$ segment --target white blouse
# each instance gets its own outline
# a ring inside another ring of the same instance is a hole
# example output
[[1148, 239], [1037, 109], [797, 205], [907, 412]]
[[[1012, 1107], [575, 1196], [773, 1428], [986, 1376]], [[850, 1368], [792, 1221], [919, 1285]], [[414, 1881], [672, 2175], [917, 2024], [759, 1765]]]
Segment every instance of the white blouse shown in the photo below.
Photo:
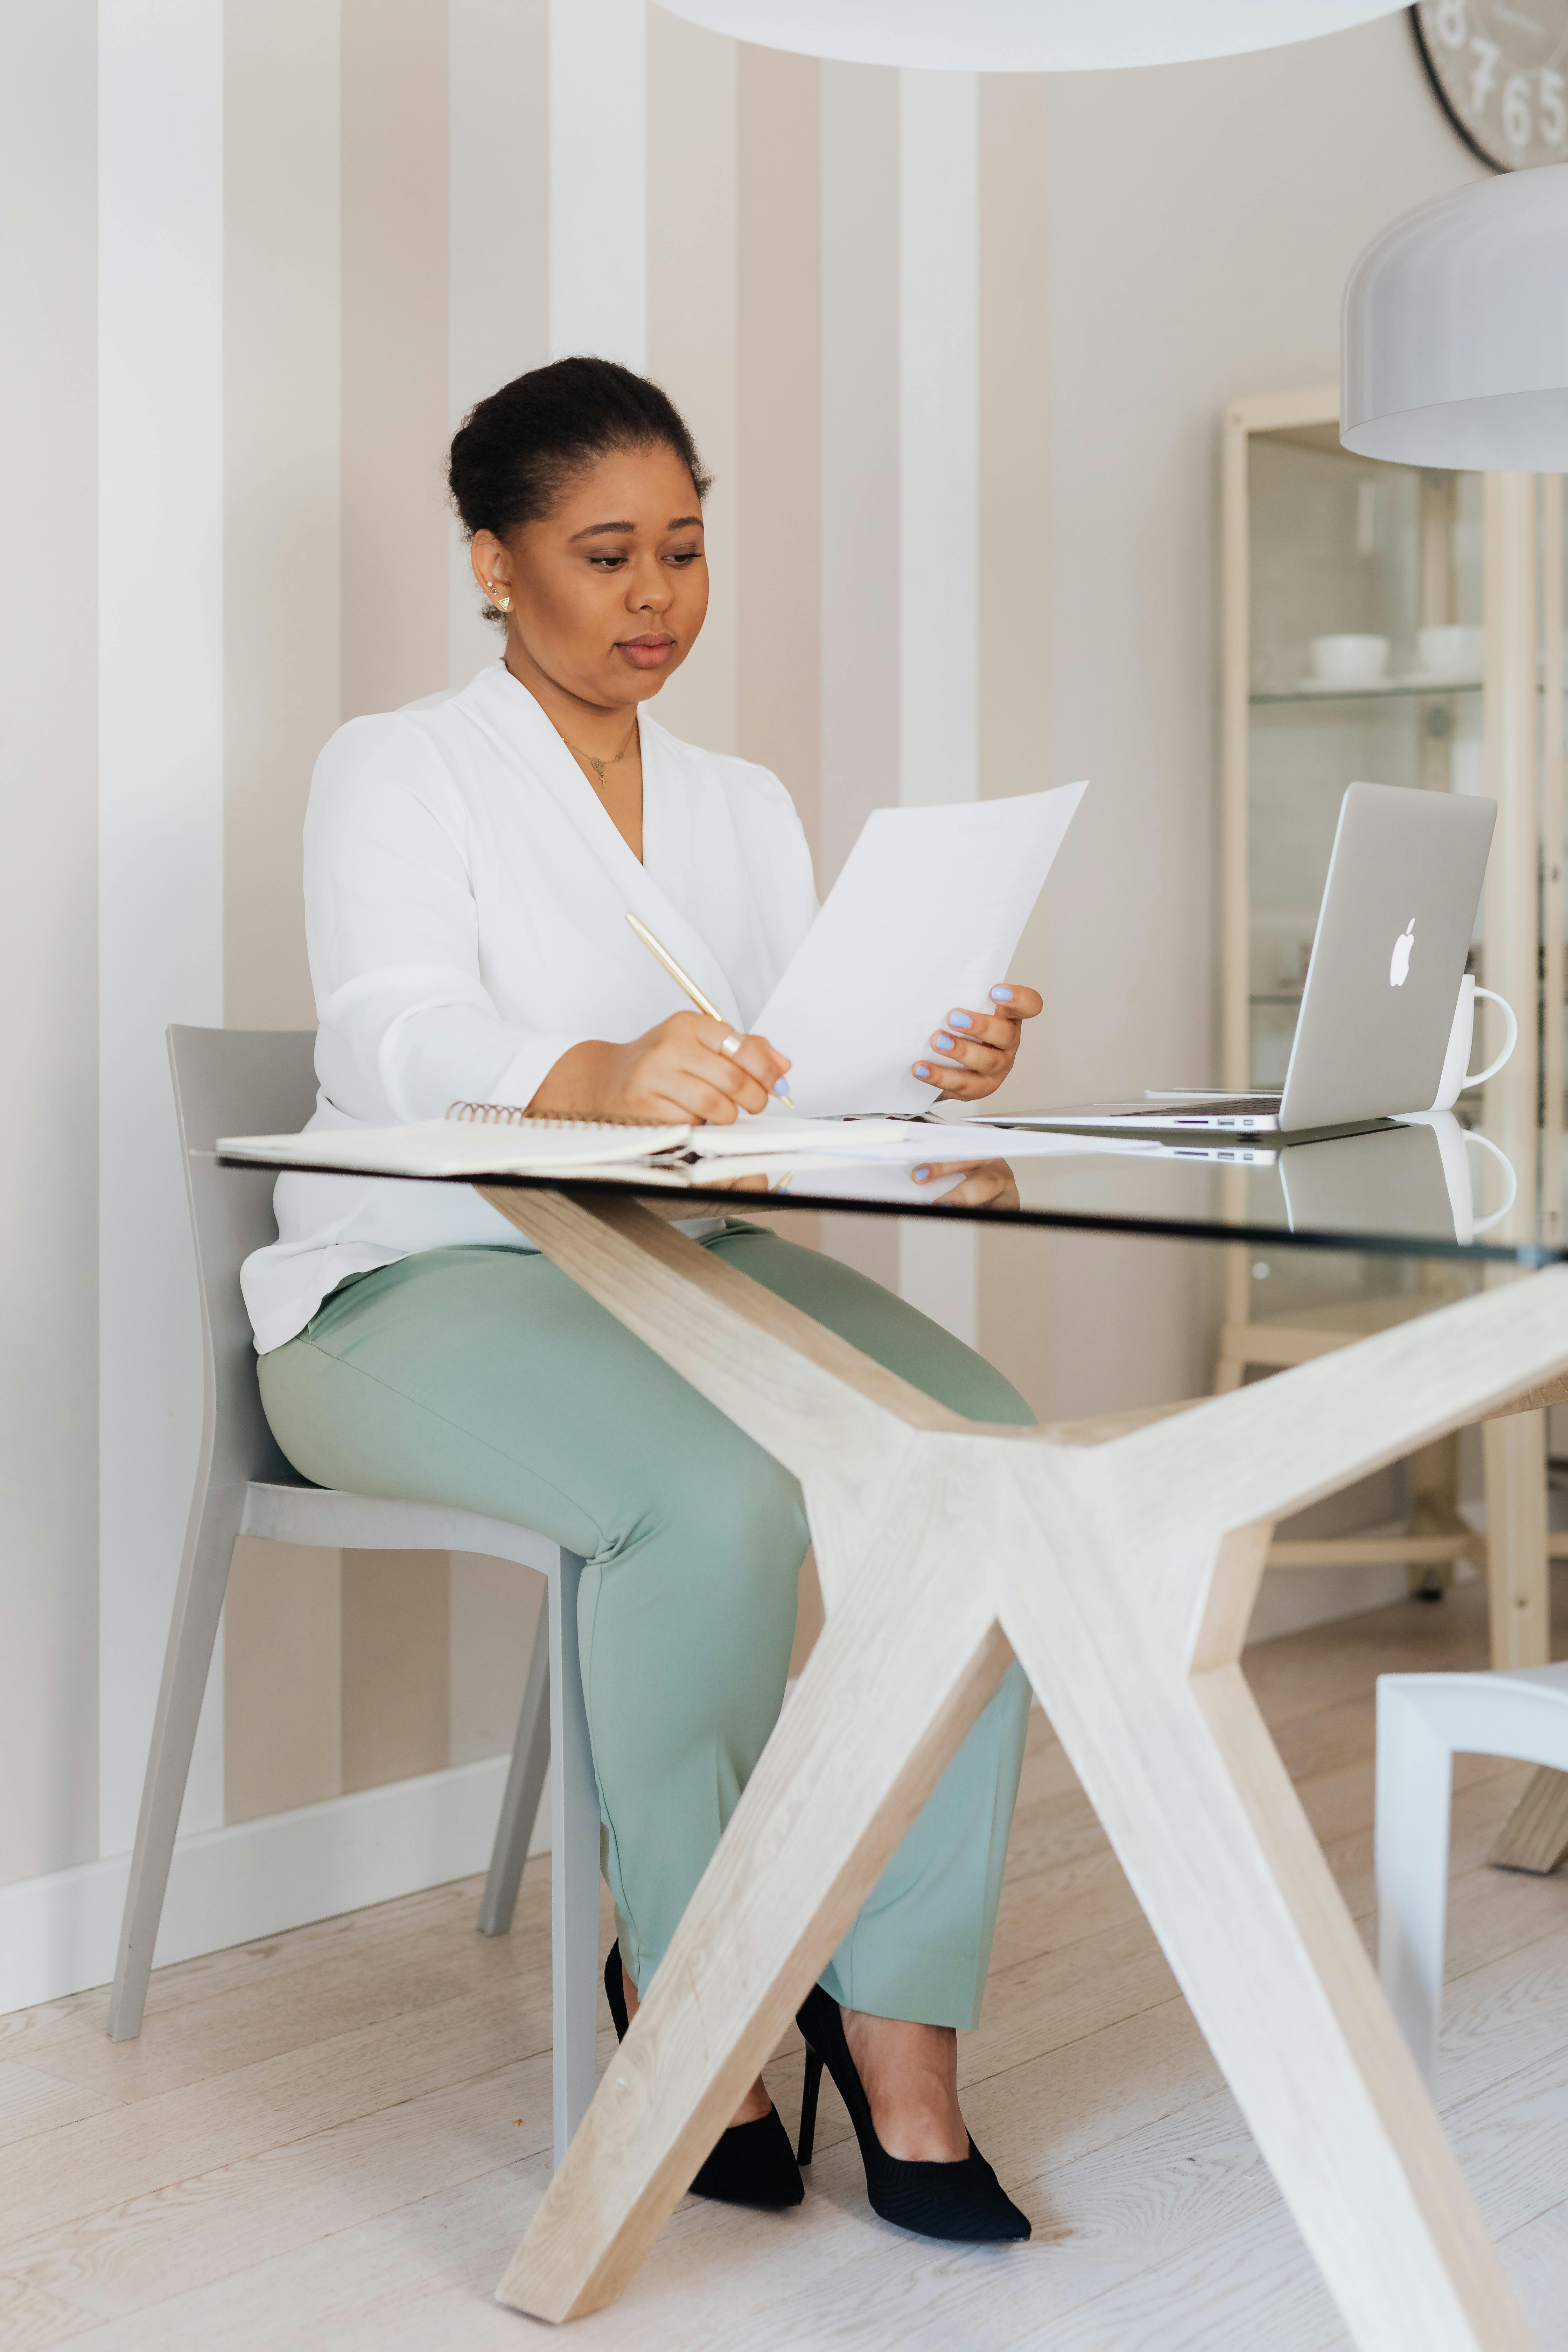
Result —
[[[636, 911], [737, 1028], [750, 1025], [811, 925], [816, 906], [809, 849], [785, 788], [766, 770], [683, 743], [641, 714], [644, 859], [639, 864], [539, 704], [498, 660], [460, 691], [349, 722], [328, 743], [315, 769], [303, 839], [307, 940], [318, 1013], [318, 1108], [306, 1131], [437, 1118], [458, 1098], [526, 1105], [560, 1056], [584, 1039], [627, 1042], [687, 1006], [687, 1000], [630, 930], [624, 915]], [[460, 1244], [530, 1245], [468, 1188], [286, 1171], [274, 1192], [279, 1239], [247, 1260], [241, 1277], [259, 1352], [293, 1338], [341, 1280], [416, 1252]]]

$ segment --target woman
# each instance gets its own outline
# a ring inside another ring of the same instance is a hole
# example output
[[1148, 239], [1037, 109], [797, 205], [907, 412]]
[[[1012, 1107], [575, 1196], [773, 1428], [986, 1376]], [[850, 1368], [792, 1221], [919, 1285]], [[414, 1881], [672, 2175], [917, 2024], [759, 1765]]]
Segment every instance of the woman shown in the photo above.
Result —
[[[748, 1028], [816, 910], [808, 849], [784, 788], [766, 771], [677, 741], [641, 709], [690, 652], [706, 614], [701, 468], [688, 429], [658, 387], [605, 361], [572, 359], [531, 373], [479, 404], [452, 443], [449, 479], [489, 613], [506, 628], [505, 656], [461, 692], [345, 725], [317, 764], [304, 836], [308, 937], [320, 1024], [318, 1128], [437, 1117], [456, 1098], [497, 1100], [562, 1117], [730, 1122], [785, 1089], [787, 1063]], [[621, 2032], [738, 1800], [782, 1705], [807, 1532], [795, 1482], [467, 1190], [285, 1173], [277, 1189], [279, 1240], [245, 1267], [267, 1414], [290, 1462], [320, 1484], [459, 1505], [535, 1528], [584, 1558], [579, 1623], [584, 1687], [618, 1928], [605, 1982]], [[1016, 1667], [975, 1725], [800, 2014], [810, 2049], [831, 2066], [856, 2119], [876, 2209], [931, 2236], [1026, 2237], [1029, 2231], [968, 2138], [957, 2104], [955, 2030], [978, 2021], [1029, 1699]], [[989, 1365], [896, 1297], [819, 1254], [721, 1218], [688, 1224], [706, 1246], [972, 1420], [1026, 1423], [1028, 1408]], [[1010, 1068], [1035, 992], [1000, 982], [985, 1006], [951, 1008], [910, 1066], [958, 1100], [990, 1094]], [[803, 2194], [796, 2161], [759, 2079], [693, 2185], [731, 2201], [784, 2206]], [[724, 1012], [729, 1027], [692, 1013], [623, 920], [638, 912]]]

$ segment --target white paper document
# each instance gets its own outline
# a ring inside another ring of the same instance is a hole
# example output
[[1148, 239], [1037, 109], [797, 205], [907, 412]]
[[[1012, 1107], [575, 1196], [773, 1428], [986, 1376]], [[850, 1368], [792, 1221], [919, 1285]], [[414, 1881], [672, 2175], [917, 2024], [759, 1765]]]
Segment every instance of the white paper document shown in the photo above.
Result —
[[952, 1008], [984, 1008], [990, 987], [1008, 976], [1011, 959], [1087, 784], [1079, 782], [1040, 793], [984, 802], [877, 811], [868, 818], [816, 920], [752, 1027], [791, 1060], [788, 1086], [796, 1110], [806, 1115], [916, 1111], [934, 1101], [941, 1088], [914, 1079], [910, 1070]]

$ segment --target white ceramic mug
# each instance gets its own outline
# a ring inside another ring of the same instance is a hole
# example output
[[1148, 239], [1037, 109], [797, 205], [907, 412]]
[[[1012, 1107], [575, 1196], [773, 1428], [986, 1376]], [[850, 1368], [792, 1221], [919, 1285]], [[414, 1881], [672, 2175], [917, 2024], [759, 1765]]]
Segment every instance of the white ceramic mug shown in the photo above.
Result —
[[1391, 641], [1385, 636], [1364, 634], [1339, 634], [1315, 637], [1310, 641], [1310, 652], [1314, 676], [1321, 684], [1361, 685], [1377, 682], [1385, 674]]
[[[1478, 987], [1473, 974], [1466, 973], [1462, 979], [1440, 1083], [1432, 1108], [1436, 1110], [1450, 1110], [1463, 1088], [1482, 1083], [1500, 1070], [1512, 1054], [1518, 1039], [1518, 1021], [1510, 1003], [1495, 992]], [[1480, 997], [1495, 1003], [1501, 1008], [1508, 1032], [1501, 1052], [1483, 1069], [1472, 1072], [1467, 1069], [1472, 1047], [1476, 1001]]]
[[1423, 627], [1416, 634], [1418, 657], [1423, 672], [1430, 678], [1469, 679], [1479, 676], [1484, 657], [1484, 630], [1479, 626], [1460, 625]]

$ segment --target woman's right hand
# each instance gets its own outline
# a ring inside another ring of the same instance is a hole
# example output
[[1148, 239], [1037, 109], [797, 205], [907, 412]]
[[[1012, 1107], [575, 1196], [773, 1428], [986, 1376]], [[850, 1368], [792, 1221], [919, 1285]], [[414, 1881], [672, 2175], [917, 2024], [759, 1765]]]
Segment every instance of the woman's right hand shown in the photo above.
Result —
[[616, 1118], [652, 1123], [732, 1124], [741, 1111], [762, 1112], [777, 1091], [791, 1065], [761, 1036], [742, 1035], [733, 1055], [721, 1051], [722, 1042], [737, 1033], [695, 1011], [682, 1011], [626, 1045], [589, 1040], [569, 1050], [553, 1066], [528, 1108], [538, 1114], [580, 1118]]

